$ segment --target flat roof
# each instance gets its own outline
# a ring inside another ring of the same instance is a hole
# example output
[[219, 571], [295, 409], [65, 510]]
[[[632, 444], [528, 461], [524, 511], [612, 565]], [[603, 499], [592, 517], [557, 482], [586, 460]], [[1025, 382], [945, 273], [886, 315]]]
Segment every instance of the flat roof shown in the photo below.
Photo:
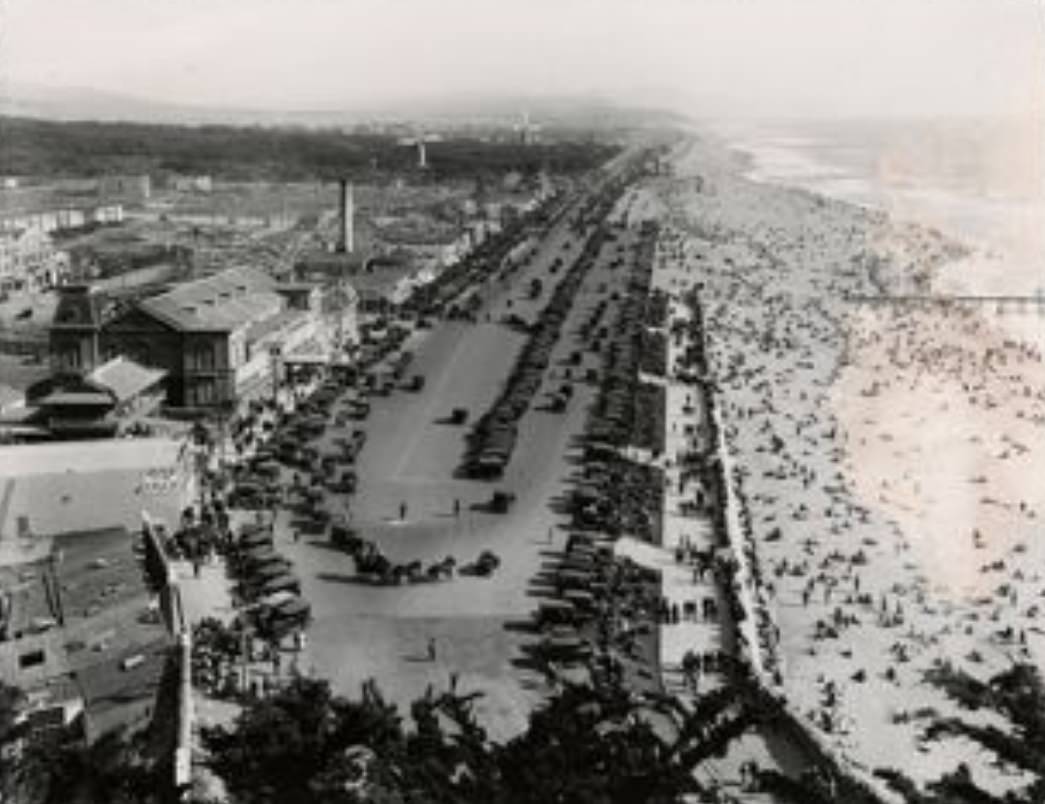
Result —
[[169, 438], [156, 437], [152, 438], [131, 438], [99, 439], [88, 442], [51, 442], [35, 444], [0, 445], [0, 477], [20, 477], [75, 472], [83, 473], [148, 468], [174, 465], [178, 460], [182, 450], [187, 448], [187, 442]]

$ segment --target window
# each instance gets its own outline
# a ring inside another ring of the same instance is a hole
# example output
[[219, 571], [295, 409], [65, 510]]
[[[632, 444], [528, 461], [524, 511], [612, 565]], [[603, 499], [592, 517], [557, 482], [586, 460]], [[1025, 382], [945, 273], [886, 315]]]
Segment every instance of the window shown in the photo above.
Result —
[[215, 362], [214, 359], [214, 352], [211, 344], [205, 343], [194, 346], [192, 362], [194, 368], [198, 370], [213, 370]]
[[206, 405], [213, 404], [215, 400], [215, 385], [213, 380], [205, 379], [197, 382], [195, 386], [195, 404], [200, 405]]

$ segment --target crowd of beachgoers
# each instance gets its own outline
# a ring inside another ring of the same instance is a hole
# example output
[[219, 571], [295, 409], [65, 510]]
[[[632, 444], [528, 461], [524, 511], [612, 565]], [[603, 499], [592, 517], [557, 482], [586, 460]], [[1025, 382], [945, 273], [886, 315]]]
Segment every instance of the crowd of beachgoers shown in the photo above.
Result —
[[[668, 223], [685, 234], [684, 254], [704, 314], [710, 379], [721, 416], [729, 481], [742, 509], [739, 523], [758, 589], [760, 640], [788, 700], [834, 746], [865, 768], [899, 768], [917, 780], [933, 779], [964, 761], [974, 768], [978, 784], [1001, 791], [1018, 782], [971, 744], [955, 740], [930, 742], [921, 739], [927, 713], [958, 714], [957, 707], [931, 680], [934, 669], [951, 664], [984, 679], [1017, 661], [1034, 660], [1042, 640], [1035, 620], [1043, 583], [1032, 533], [1045, 495], [1036, 482], [1034, 436], [1045, 423], [1045, 373], [1038, 350], [1007, 335], [987, 309], [955, 305], [869, 302], [854, 297], [932, 294], [934, 271], [965, 253], [961, 244], [931, 228], [891, 221], [886, 214], [794, 189], [755, 182], [744, 177], [742, 160], [717, 145], [697, 139], [676, 154], [673, 177], [657, 182]], [[993, 713], [961, 711], [965, 718], [1007, 728]]]

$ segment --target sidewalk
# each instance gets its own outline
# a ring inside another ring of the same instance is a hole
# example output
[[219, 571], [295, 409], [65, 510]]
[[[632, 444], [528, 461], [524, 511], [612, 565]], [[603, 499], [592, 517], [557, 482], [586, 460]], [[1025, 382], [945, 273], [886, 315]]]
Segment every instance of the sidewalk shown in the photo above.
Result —
[[[679, 458], [684, 454], [698, 448], [703, 429], [704, 410], [700, 402], [698, 389], [674, 380], [669, 376], [667, 383], [665, 487], [663, 518], [663, 544], [669, 562], [663, 568], [663, 594], [672, 608], [677, 605], [682, 615], [679, 623], [662, 626], [661, 664], [665, 687], [674, 692], [684, 692], [682, 661], [687, 652], [703, 655], [732, 650], [723, 618], [728, 617], [728, 605], [711, 570], [699, 572], [694, 561], [696, 552], [711, 555], [716, 552], [716, 541], [711, 520], [705, 513], [683, 512], [683, 503], [693, 503], [702, 493], [700, 481], [691, 477], [682, 482]], [[720, 673], [713, 671], [701, 673], [697, 690], [705, 691], [722, 683]], [[671, 337], [668, 347], [669, 372], [687, 345], [684, 340], [679, 344]], [[669, 307], [671, 320], [688, 317], [688, 310], [673, 299]]]

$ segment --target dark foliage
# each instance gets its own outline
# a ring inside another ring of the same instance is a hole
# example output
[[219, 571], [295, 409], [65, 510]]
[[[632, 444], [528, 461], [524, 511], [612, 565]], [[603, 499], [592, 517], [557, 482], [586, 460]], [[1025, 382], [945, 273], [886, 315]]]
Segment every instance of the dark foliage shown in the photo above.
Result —
[[950, 698], [969, 710], [990, 709], [1003, 716], [1012, 726], [1007, 729], [970, 723], [959, 717], [941, 717], [930, 711], [925, 715], [929, 720], [923, 733], [927, 740], [962, 738], [975, 742], [994, 755], [996, 762], [1034, 776], [1031, 783], [1002, 797], [995, 796], [976, 784], [974, 771], [964, 764], [926, 786], [924, 793], [900, 772], [890, 770], [877, 772], [914, 804], [1039, 804], [1045, 800], [1045, 687], [1036, 668], [1029, 665], [1016, 665], [984, 682], [946, 663], [935, 667], [927, 673], [927, 680], [944, 691]]
[[301, 679], [274, 697], [248, 706], [232, 729], [215, 729], [204, 734], [213, 769], [224, 779], [235, 801], [250, 804], [265, 802], [472, 802], [485, 804], [606, 803], [674, 802], [683, 794], [701, 791], [691, 771], [701, 760], [723, 754], [728, 744], [769, 714], [752, 682], [740, 677], [737, 683], [708, 697], [689, 713], [671, 699], [641, 698], [610, 681], [596, 686], [567, 686], [531, 715], [528, 730], [505, 744], [494, 744], [473, 717], [474, 696], [459, 695], [454, 687], [437, 695], [432, 690], [412, 704], [409, 727], [371, 682], [357, 701], [333, 696], [326, 682]]
[[[0, 174], [47, 176], [97, 176], [105, 173], [208, 174], [218, 178], [239, 180], [310, 181], [350, 175], [373, 175], [385, 171], [409, 171], [415, 169], [417, 157], [414, 148], [386, 135], [346, 134], [336, 130], [217, 126], [182, 126], [159, 124], [41, 121], [36, 119], [0, 117]], [[614, 147], [587, 142], [526, 145], [463, 139], [428, 143], [429, 176], [442, 179], [517, 171], [530, 175], [544, 168], [565, 173], [588, 170], [612, 156]]]

